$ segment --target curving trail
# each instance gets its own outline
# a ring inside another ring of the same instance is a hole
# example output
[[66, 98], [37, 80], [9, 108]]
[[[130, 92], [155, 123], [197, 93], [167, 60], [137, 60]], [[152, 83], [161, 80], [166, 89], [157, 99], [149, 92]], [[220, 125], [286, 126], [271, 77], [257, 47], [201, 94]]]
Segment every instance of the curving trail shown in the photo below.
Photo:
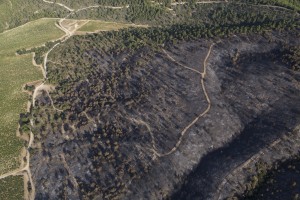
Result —
[[[194, 3], [197, 4], [223, 4], [228, 3], [240, 5], [247, 5], [257, 7], [263, 7], [279, 9], [287, 11], [294, 12], [295, 10], [281, 6], [265, 4], [253, 4], [247, 3], [237, 2], [226, 0], [215, 1], [211, 0], [213, 1], [199, 1]], [[171, 3], [172, 6], [183, 5], [189, 3], [186, 1], [182, 1], [184, 2], [177, 2]], [[300, 14], [299, 12], [295, 12], [295, 14], [299, 16]]]
[[53, 101], [51, 96], [50, 95], [48, 90], [45, 90], [49, 98], [53, 109], [59, 112], [63, 112], [63, 110], [56, 108]]
[[44, 78], [46, 78], [46, 74], [45, 70], [41, 64], [39, 65], [37, 64], [34, 58], [35, 58], [35, 52], [33, 52], [32, 55], [32, 64], [37, 67], [41, 68], [42, 72]]
[[41, 91], [45, 91], [50, 100], [52, 108], [57, 111], [59, 112], [63, 112], [63, 110], [56, 108], [49, 92], [50, 91], [54, 89], [54, 86], [48, 85], [47, 85], [43, 82], [38, 86], [36, 88], [32, 96], [32, 103], [33, 107], [37, 106], [35, 105], [36, 99], [38, 95], [39, 92]]
[[[198, 120], [204, 116], [210, 111], [211, 107], [211, 102], [204, 83], [204, 78], [205, 80], [206, 74], [207, 62], [210, 55], [212, 49], [215, 44], [213, 43], [210, 47], [205, 59], [203, 63], [203, 71], [201, 74], [201, 85], [206, 98], [207, 103], [208, 103], [207, 107], [204, 112], [200, 113], [190, 124], [185, 127], [181, 133], [180, 137], [178, 141], [174, 147], [168, 152], [166, 153], [158, 153], [157, 151], [157, 156], [159, 157], [163, 157], [171, 154], [177, 150], [177, 149], [180, 145], [183, 139], [183, 138], [187, 132]], [[188, 68], [187, 66], [186, 68]]]
[[80, 12], [80, 11], [89, 9], [94, 8], [100, 8], [98, 7], [113, 9], [120, 9], [129, 8], [129, 5], [123, 6], [111, 6], [97, 5], [93, 5], [95, 6], [90, 6], [79, 9], [74, 12]]
[[[221, 3], [228, 3], [228, 0], [222, 0], [224, 1], [221, 0], [219, 1], [199, 1], [194, 3], [199, 4], [206, 4]], [[176, 2], [170, 4], [172, 5], [176, 5], [174, 6], [179, 5], [183, 5], [189, 3], [185, 1], [186, 2]]]
[[195, 69], [189, 67], [178, 62], [163, 49], [162, 51], [166, 54], [169, 59], [174, 62], [180, 66], [185, 68], [189, 70], [191, 70], [199, 74], [201, 74], [201, 72]]
[[218, 186], [216, 195], [215, 199], [217, 200], [221, 200], [221, 193], [227, 182], [229, 177], [234, 175], [236, 172], [241, 171], [251, 164], [252, 163], [257, 163], [261, 155], [263, 155], [265, 151], [272, 148], [276, 146], [282, 142], [283, 140], [282, 138], [278, 138], [269, 145], [266, 147], [262, 149], [257, 153], [251, 156], [249, 159], [242, 163], [231, 171], [227, 173], [227, 174], [223, 179], [219, 186]]
[[[260, 7], [273, 8], [287, 11], [292, 12], [296, 11], [295, 10], [288, 8], [280, 6], [273, 5], [263, 4], [249, 4], [245, 3], [231, 2], [231, 3], [239, 5], [249, 5], [255, 7]], [[295, 14], [299, 16], [300, 14], [299, 12], [295, 12]]]
[[[32, 132], [30, 132], [30, 138], [28, 146], [26, 150], [26, 154], [24, 158], [26, 159], [26, 163], [25, 166], [21, 166], [21, 168], [8, 173], [4, 174], [0, 176], [0, 179], [2, 179], [6, 178], [10, 176], [18, 176], [22, 175], [24, 176], [24, 180], [28, 180], [30, 182], [31, 186], [31, 192], [28, 191], [28, 188], [25, 187], [25, 193], [29, 196], [25, 196], [25, 199], [30, 199], [28, 200], [34, 199], [35, 195], [35, 189], [31, 174], [30, 167], [30, 154], [29, 149], [30, 149], [33, 142], [34, 136]], [[26, 182], [25, 186], [27, 184]]]
[[180, 136], [177, 142], [173, 148], [169, 151], [165, 153], [160, 153], [157, 149], [155, 142], [154, 134], [153, 134], [149, 125], [145, 122], [144, 121], [131, 118], [132, 121], [138, 124], [146, 126], [151, 136], [152, 144], [152, 150], [155, 156], [159, 157], [159, 158], [167, 156], [175, 152], [178, 148], [182, 142], [183, 138], [186, 134], [189, 129], [201, 118], [207, 114], [210, 111], [211, 107], [211, 102], [204, 83], [204, 78], [205, 80], [206, 74], [207, 62], [211, 53], [212, 49], [215, 44], [214, 42], [213, 44], [211, 44], [205, 59], [203, 63], [203, 72], [193, 69], [178, 62], [164, 50], [163, 51], [171, 61], [175, 62], [177, 64], [182, 67], [190, 70], [199, 74], [201, 74], [201, 86], [208, 104], [206, 109], [202, 112], [190, 123], [181, 131]]
[[72, 12], [75, 10], [73, 9], [72, 9], [61, 3], [52, 2], [52, 1], [43, 0], [43, 2], [51, 4], [56, 4], [63, 7], [68, 10]]
[[[183, 138], [187, 132], [198, 120], [206, 115], [210, 111], [211, 107], [211, 102], [205, 86], [204, 80], [206, 76], [207, 62], [211, 53], [212, 48], [215, 44], [213, 43], [210, 47], [206, 57], [203, 63], [204, 68], [202, 72], [184, 65], [178, 62], [164, 50], [163, 51], [171, 61], [186, 69], [190, 70], [196, 73], [201, 75], [201, 86], [208, 104], [206, 109], [201, 113], [189, 124], [183, 129], [177, 142], [173, 148], [169, 151], [165, 153], [160, 153], [157, 149], [154, 136], [149, 125], [145, 121], [134, 119], [130, 119], [134, 122], [146, 126], [151, 136], [152, 144], [152, 150], [155, 156], [160, 157], [168, 156], [176, 151], [182, 142]], [[45, 55], [44, 59], [43, 66], [37, 65], [33, 58], [33, 65], [38, 66], [42, 68], [43, 75], [46, 80], [47, 78], [47, 68], [48, 54], [56, 47], [61, 43], [67, 40], [84, 24], [78, 27], [71, 31], [63, 25], [63, 22], [70, 16], [76, 13], [84, 10], [102, 7], [112, 9], [120, 9], [129, 8], [129, 5], [119, 7], [111, 6], [98, 5], [90, 6], [82, 8], [76, 10], [69, 7], [61, 3], [58, 3], [46, 0], [43, 0], [43, 2], [51, 4], [56, 4], [71, 12], [67, 16], [59, 20], [56, 26], [66, 33], [65, 35], [59, 39], [60, 43], [58, 43], [51, 48]], [[31, 185], [31, 192], [25, 187], [25, 199], [33, 200], [35, 197], [35, 188], [30, 169], [30, 154], [29, 150], [32, 145], [34, 140], [34, 136], [32, 132], [30, 132], [30, 138], [25, 157], [26, 161], [25, 167], [21, 165], [20, 169], [15, 170], [2, 175], [0, 175], [0, 180], [10, 176], [14, 176], [23, 175], [25, 181], [28, 181]], [[252, 157], [244, 163], [233, 170], [234, 171], [229, 172], [220, 185], [217, 190], [219, 194], [218, 199], [220, 198], [220, 192], [227, 182], [227, 178], [237, 170], [241, 169], [248, 165], [251, 161], [256, 160], [261, 154], [261, 152]], [[275, 8], [284, 10], [289, 11], [293, 11], [291, 9], [279, 6], [269, 5], [258, 5], [241, 3], [235, 3], [237, 4], [249, 5], [253, 6], [262, 7]], [[38, 91], [42, 89], [46, 86], [43, 81], [35, 90], [33, 94], [32, 105], [35, 106], [35, 101]], [[222, 1], [204, 1], [196, 2], [196, 4], [202, 4], [225, 3], [234, 3], [236, 2], [228, 2], [228, 0]], [[61, 112], [64, 110], [57, 109], [54, 105], [51, 97], [47, 89], [46, 91], [48, 96], [49, 96], [53, 109], [57, 111]], [[188, 2], [181, 2], [179, 3], [173, 3], [170, 5], [182, 5]], [[275, 145], [281, 141], [276, 141], [271, 145]], [[32, 127], [34, 125], [31, 120]], [[300, 13], [295, 13], [298, 15]], [[89, 21], [87, 19], [86, 23]], [[23, 27], [21, 26], [16, 28]]]
[[0, 176], [0, 179], [2, 179], [6, 178], [10, 176], [15, 176], [19, 174], [21, 171], [22, 173], [23, 167], [22, 169], [18, 169], [7, 173]]
[[41, 83], [41, 84], [36, 87], [33, 93], [32, 98], [32, 103], [33, 107], [35, 107], [35, 103], [38, 92], [39, 91], [42, 86], [43, 88], [44, 82]]
[[44, 78], [47, 79], [47, 61], [49, 53], [57, 46], [60, 44], [58, 43], [56, 44], [46, 53], [44, 57], [43, 66], [44, 66], [43, 69], [45, 76]]
[[[1, 174], [0, 179], [2, 179], [11, 176], [23, 175], [25, 180], [24, 191], [24, 198], [27, 200], [35, 200], [35, 188], [30, 169], [30, 154], [29, 150], [32, 146], [34, 141], [34, 135], [30, 130], [30, 137], [28, 146], [26, 150], [26, 154], [25, 156], [26, 160], [26, 164], [18, 169], [2, 175]], [[47, 65], [48, 57], [49, 53], [55, 49], [61, 42], [64, 42], [72, 36], [75, 32], [77, 30], [86, 23], [88, 22], [88, 20], [80, 26], [76, 27], [72, 32], [62, 25], [62, 22], [68, 18], [71, 15], [82, 10], [90, 9], [91, 8], [95, 8], [95, 6], [92, 6], [80, 9], [76, 11], [60, 3], [50, 2], [52, 1], [42, 0], [46, 3], [57, 4], [72, 12], [62, 19], [59, 20], [58, 24], [55, 24], [56, 26], [66, 33], [66, 35], [60, 38], [60, 43], [55, 44], [45, 55], [44, 58], [43, 65], [37, 65], [34, 59], [35, 54], [33, 53], [32, 65], [36, 66], [41, 67], [45, 81], [47, 78]], [[34, 108], [37, 95], [40, 90], [45, 90], [50, 99], [53, 109], [60, 112], [64, 111], [56, 108], [50, 95], [48, 90], [51, 86], [45, 84], [43, 81], [41, 84], [36, 87], [33, 93], [32, 98], [32, 104]], [[107, 8], [118, 9], [124, 8], [124, 7], [103, 6]], [[31, 191], [29, 191], [28, 186], [28, 181], [31, 186]], [[32, 119], [31, 121], [31, 125], [34, 126]], [[96, 6], [99, 7], [101, 6]]]

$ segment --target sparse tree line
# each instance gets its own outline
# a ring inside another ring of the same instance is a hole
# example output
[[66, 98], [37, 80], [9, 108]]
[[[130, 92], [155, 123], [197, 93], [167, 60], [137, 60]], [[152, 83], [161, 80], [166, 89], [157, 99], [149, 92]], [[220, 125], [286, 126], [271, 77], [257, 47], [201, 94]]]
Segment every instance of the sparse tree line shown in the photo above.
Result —
[[23, 48], [15, 52], [19, 55], [31, 53], [35, 52], [35, 58], [34, 56], [35, 61], [38, 65], [43, 63], [43, 58], [44, 54], [52, 48], [55, 44], [59, 43], [59, 41], [49, 41], [51, 42], [47, 42], [44, 46], [31, 48], [32, 49], [27, 49]]

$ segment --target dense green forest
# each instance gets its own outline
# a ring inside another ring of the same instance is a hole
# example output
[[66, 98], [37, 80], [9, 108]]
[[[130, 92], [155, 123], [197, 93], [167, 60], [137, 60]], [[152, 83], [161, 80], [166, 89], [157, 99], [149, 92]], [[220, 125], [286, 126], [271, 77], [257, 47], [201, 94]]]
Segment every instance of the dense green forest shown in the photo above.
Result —
[[[111, 20], [116, 21], [140, 23], [146, 23], [150, 25], [166, 25], [192, 21], [199, 21], [208, 22], [213, 18], [217, 17], [222, 21], [225, 16], [227, 21], [236, 20], [242, 17], [244, 19], [252, 16], [253, 21], [265, 17], [273, 16], [273, 18], [280, 17], [283, 15], [296, 15], [296, 11], [300, 9], [299, 1], [295, 0], [278, 0], [274, 1], [268, 0], [248, 0], [234, 1], [226, 3], [210, 4], [196, 4], [195, 1], [187, 1], [187, 3], [182, 5], [173, 5], [175, 1], [167, 0], [158, 0], [154, 1], [144, 0], [101, 0], [73, 1], [68, 0], [66, 1], [54, 1], [65, 4], [74, 10], [73, 14], [69, 16], [70, 18]], [[63, 7], [56, 4], [46, 3], [40, 0], [29, 0], [25, 1], [15, 0], [4, 0], [0, 2], [0, 32], [23, 24], [29, 21], [43, 17], [62, 18], [68, 15], [70, 11]], [[256, 7], [260, 4], [265, 5], [276, 5], [292, 9], [288, 10], [265, 6]], [[90, 6], [100, 6], [97, 7], [76, 11], [76, 9], [85, 8]], [[104, 6], [116, 6], [120, 9], [114, 9]], [[239, 11], [232, 15], [233, 7]], [[275, 12], [281, 14], [276, 16]], [[244, 13], [248, 14], [245, 17]]]

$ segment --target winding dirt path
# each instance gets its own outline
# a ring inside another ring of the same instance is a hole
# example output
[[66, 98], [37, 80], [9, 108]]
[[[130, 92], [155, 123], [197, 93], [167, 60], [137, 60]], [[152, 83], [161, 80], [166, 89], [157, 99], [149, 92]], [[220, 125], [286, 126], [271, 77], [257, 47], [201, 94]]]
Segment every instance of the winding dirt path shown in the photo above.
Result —
[[[224, 1], [219, 0], [221, 1], [203, 1], [195, 2], [195, 4], [206, 4], [221, 3], [228, 3], [228, 0], [222, 0]], [[171, 3], [171, 5], [176, 5], [174, 6], [179, 5], [183, 5], [189, 3], [187, 2], [173, 2], [175, 3]]]
[[210, 56], [212, 49], [215, 44], [214, 42], [213, 44], [211, 44], [203, 63], [203, 72], [194, 69], [184, 65], [178, 62], [164, 50], [163, 51], [171, 61], [175, 62], [178, 65], [184, 68], [192, 71], [197, 73], [201, 75], [201, 86], [208, 104], [206, 109], [202, 112], [190, 123], [181, 131], [180, 136], [177, 142], [173, 148], [169, 151], [165, 153], [160, 153], [157, 148], [156, 145], [154, 135], [151, 130], [151, 129], [150, 125], [145, 122], [141, 120], [131, 118], [132, 121], [140, 125], [142, 125], [146, 126], [150, 134], [152, 142], [152, 150], [155, 156], [159, 157], [159, 158], [167, 156], [175, 152], [181, 144], [184, 137], [188, 131], [199, 119], [203, 117], [210, 111], [211, 107], [211, 102], [204, 83], [204, 78], [205, 80], [206, 74], [207, 62]]
[[[273, 8], [287, 11], [292, 12], [296, 11], [295, 10], [288, 8], [280, 6], [273, 5], [263, 4], [249, 4], [245, 3], [233, 2], [229, 2], [231, 3], [239, 5], [249, 5], [255, 7], [260, 7]], [[296, 12], [294, 13], [299, 16], [300, 14], [300, 13]]]
[[217, 200], [221, 200], [222, 199], [221, 194], [223, 193], [221, 193], [223, 189], [228, 182], [229, 177], [234, 175], [236, 172], [241, 171], [251, 164], [252, 163], [256, 163], [265, 152], [265, 151], [277, 146], [279, 144], [284, 140], [282, 138], [278, 138], [269, 145], [266, 147], [262, 149], [257, 153], [253, 155], [248, 159], [229, 172], [227, 174], [223, 179], [223, 180], [219, 186], [218, 186], [216, 195], [215, 199]]
[[[30, 154], [29, 150], [30, 150], [33, 144], [34, 140], [34, 135], [30, 130], [30, 136], [28, 146], [26, 152], [25, 158], [26, 162], [25, 166], [20, 165], [20, 168], [2, 175], [0, 175], [0, 179], [6, 178], [10, 176], [17, 176], [24, 175], [24, 196], [25, 200], [35, 200], [35, 188], [30, 169]], [[62, 25], [62, 22], [67, 19], [70, 15], [82, 10], [93, 8], [94, 6], [83, 8], [76, 11], [60, 3], [56, 3], [57, 4], [72, 12], [64, 18], [59, 20], [58, 24], [55, 25], [67, 34], [60, 38], [60, 42], [64, 42], [72, 36], [79, 28], [85, 24], [84, 22], [81, 26], [76, 27], [73, 31], [69, 31], [67, 28]], [[49, 93], [49, 85], [45, 85], [45, 82], [42, 83], [36, 87], [33, 93], [32, 98], [32, 104], [34, 108], [36, 99], [36, 98], [40, 90], [45, 90], [50, 99], [51, 103], [54, 110], [61, 112], [64, 111], [55, 107], [52, 99]], [[50, 52], [61, 43], [57, 43], [45, 54], [44, 58], [43, 65], [37, 65], [34, 59], [35, 55], [33, 52], [32, 64], [35, 66], [41, 67], [43, 75], [45, 80], [47, 79], [47, 66], [48, 56]], [[48, 0], [43, 0], [43, 2], [48, 3], [54, 4], [55, 2], [47, 1]], [[108, 8], [120, 9], [119, 7], [115, 7], [105, 6]], [[31, 185], [31, 189], [29, 192], [28, 181]], [[32, 119], [30, 122], [33, 127], [34, 125]], [[89, 21], [87, 20], [86, 24]], [[27, 108], [30, 109], [30, 106]]]
[[[221, 1], [221, 0], [219, 1], [199, 1], [194, 3], [197, 4], [218, 4], [227, 3], [241, 5], [247, 5], [257, 7], [263, 7], [279, 9], [288, 11], [292, 12], [296, 11], [295, 10], [281, 6], [272, 5], [266, 4], [254, 4], [238, 2], [231, 1], [225, 0]], [[172, 6], [183, 5], [189, 3], [185, 1], [181, 2], [177, 2], [171, 3]], [[299, 17], [300, 13], [299, 12], [295, 12], [297, 16], [298, 15]]]
[[[202, 72], [184, 65], [178, 62], [164, 50], [163, 51], [167, 56], [170, 60], [176, 63], [180, 66], [201, 75], [201, 86], [208, 104], [206, 109], [201, 113], [189, 124], [183, 129], [177, 142], [173, 148], [169, 151], [165, 153], [161, 153], [157, 150], [155, 142], [154, 136], [149, 125], [145, 122], [141, 120], [132, 119], [135, 123], [140, 124], [146, 126], [150, 133], [152, 141], [152, 150], [157, 157], [162, 157], [167, 156], [175, 152], [178, 148], [182, 142], [183, 138], [187, 132], [198, 120], [206, 115], [210, 111], [211, 107], [211, 102], [205, 86], [204, 80], [206, 77], [207, 61], [209, 58], [212, 49], [215, 44], [212, 44], [203, 63], [204, 68]], [[28, 187], [25, 188], [25, 199], [33, 200], [35, 197], [35, 188], [30, 169], [30, 154], [29, 150], [32, 145], [34, 140], [34, 136], [32, 132], [30, 132], [30, 137], [28, 146], [26, 150], [26, 165], [21, 167], [21, 168], [7, 173], [0, 176], [0, 180], [6, 178], [10, 176], [14, 176], [23, 175], [25, 180], [29, 181], [31, 185], [31, 191], [28, 190]], [[129, 8], [129, 5], [120, 7], [99, 5], [90, 6], [82, 8], [76, 10], [69, 7], [61, 3], [52, 2], [52, 1], [43, 0], [43, 2], [51, 4], [56, 4], [66, 9], [71, 12], [67, 16], [59, 20], [58, 24], [55, 25], [63, 31], [64, 31], [66, 35], [59, 39], [61, 43], [65, 41], [71, 37], [81, 26], [76, 28], [72, 31], [68, 30], [68, 28], [63, 26], [63, 22], [71, 15], [84, 10], [101, 7], [105, 8], [114, 9], [120, 9]], [[260, 153], [250, 158], [250, 159], [235, 169], [226, 176], [218, 188], [219, 194], [226, 183], [227, 177], [228, 177], [237, 170], [243, 168], [252, 161], [258, 158]], [[56, 43], [45, 55], [44, 60], [42, 68], [44, 78], [47, 79], [47, 68], [48, 54], [56, 48], [60, 43]], [[208, 1], [196, 2], [196, 4], [202, 4], [225, 3], [231, 3], [249, 5], [249, 4], [241, 3], [229, 2], [226, 0], [224, 1]], [[45, 85], [42, 83], [34, 90], [32, 101], [32, 105], [35, 106], [35, 100], [38, 93]], [[291, 9], [279, 6], [269, 5], [254, 5], [250, 4], [252, 7], [253, 6], [274, 8], [287, 10], [292, 11]], [[53, 103], [51, 96], [50, 97], [49, 93], [47, 89], [46, 91], [51, 101], [53, 109], [61, 112], [62, 110], [56, 108]], [[182, 2], [178, 3], [173, 3], [170, 5], [180, 5], [188, 3], [186, 2]], [[33, 65], [40, 67], [42, 65], [37, 65], [33, 58]], [[34, 125], [31, 120], [32, 126]], [[23, 27], [19, 26], [18, 28]]]
[[32, 104], [34, 108], [36, 106], [35, 101], [36, 103], [36, 99], [40, 91], [45, 91], [50, 100], [52, 108], [57, 111], [59, 112], [63, 112], [63, 110], [56, 108], [53, 101], [51, 96], [49, 92], [50, 91], [54, 90], [55, 88], [54, 86], [50, 85], [46, 85], [45, 82], [43, 82], [38, 86], [36, 88], [32, 96]]
[[72, 9], [65, 5], [61, 3], [54, 2], [45, 0], [43, 0], [43, 2], [51, 4], [56, 4], [63, 7], [68, 10], [72, 12], [75, 10], [73, 9]]
[[[165, 153], [158, 153], [157, 151], [157, 156], [159, 157], [163, 157], [171, 154], [177, 150], [181, 143], [183, 138], [189, 129], [201, 118], [207, 114], [210, 110], [211, 106], [211, 102], [204, 83], [204, 78], [205, 80], [206, 74], [207, 62], [210, 55], [212, 49], [215, 44], [213, 43], [210, 47], [205, 59], [203, 63], [203, 71], [201, 74], [201, 85], [206, 98], [207, 103], [208, 103], [207, 107], [204, 112], [200, 113], [191, 123], [184, 128], [180, 135], [180, 137], [176, 144], [169, 152]], [[186, 66], [185, 68], [190, 68]], [[194, 71], [193, 69], [192, 71]]]
[[44, 77], [46, 80], [47, 76], [47, 61], [49, 53], [57, 46], [60, 44], [58, 43], [56, 44], [45, 54], [43, 64], [44, 68], [43, 66], [45, 77]]
[[43, 66], [44, 65], [38, 65], [35, 60], [35, 52], [33, 52], [32, 55], [32, 64], [37, 67], [39, 67], [42, 71], [43, 77], [46, 78], [46, 72]]
[[203, 74], [201, 72], [195, 69], [189, 67], [178, 62], [171, 56], [169, 55], [171, 54], [167, 53], [164, 49], [162, 51], [166, 54], [169, 59], [174, 62], [180, 66], [185, 68], [189, 70], [191, 70], [199, 74]]
[[123, 6], [112, 6], [98, 5], [93, 5], [95, 6], [90, 6], [79, 9], [74, 12], [80, 12], [80, 11], [89, 9], [94, 8], [100, 8], [98, 7], [113, 9], [120, 9], [129, 8], [129, 5]]
[[24, 184], [24, 190], [26, 195], [25, 198], [27, 200], [27, 199], [29, 200], [34, 199], [35, 195], [35, 189], [31, 174], [30, 167], [30, 154], [29, 149], [30, 149], [34, 139], [34, 136], [32, 132], [30, 132], [30, 137], [28, 146], [26, 150], [26, 154], [25, 156], [26, 162], [25, 166], [21, 168], [8, 173], [4, 174], [0, 176], [0, 179], [2, 179], [6, 178], [10, 176], [19, 176], [23, 175], [24, 177], [25, 182], [29, 181], [31, 185], [31, 191], [28, 191], [28, 189], [27, 184]]

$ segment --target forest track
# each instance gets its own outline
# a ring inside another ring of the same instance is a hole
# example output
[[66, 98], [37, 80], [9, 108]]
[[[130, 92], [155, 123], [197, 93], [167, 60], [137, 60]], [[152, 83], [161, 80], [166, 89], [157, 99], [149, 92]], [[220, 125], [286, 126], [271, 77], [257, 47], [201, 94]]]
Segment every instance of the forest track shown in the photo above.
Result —
[[42, 71], [43, 77], [46, 78], [46, 73], [44, 68], [42, 64], [38, 65], [35, 60], [35, 52], [33, 52], [32, 55], [32, 64], [37, 67], [39, 67]]
[[239, 165], [229, 172], [226, 175], [223, 179], [220, 185], [218, 186], [216, 195], [214, 199], [219, 200], [221, 200], [221, 193], [228, 180], [229, 177], [234, 175], [237, 171], [241, 171], [242, 170], [252, 163], [256, 163], [259, 159], [264, 153], [265, 151], [275, 147], [283, 141], [283, 139], [282, 138], [278, 138], [269, 145], [266, 147], [260, 150], [260, 151], [253, 155], [244, 162]]
[[45, 82], [41, 83], [38, 87], [37, 86], [33, 94], [32, 99], [32, 103], [33, 107], [37, 106], [35, 105], [36, 99], [40, 91], [44, 91], [46, 92], [48, 97], [49, 97], [51, 105], [53, 109], [59, 112], [63, 112], [63, 110], [56, 108], [49, 92], [50, 91], [54, 90], [54, 86], [45, 84]]
[[[226, 0], [222, 1], [199, 1], [194, 3], [197, 4], [222, 4], [224, 3], [242, 5], [246, 5], [258, 7], [263, 7], [279, 9], [288, 11], [292, 12], [296, 11], [295, 10], [281, 6], [265, 4], [256, 4], [242, 3], [231, 1]], [[181, 2], [179, 2], [171, 3], [172, 6], [183, 5], [189, 3], [185, 1]], [[294, 12], [297, 13], [295, 14], [299, 16], [300, 14], [299, 12]]]
[[[206, 57], [204, 61], [204, 67], [203, 72], [201, 72], [179, 63], [173, 58], [168, 55], [169, 59], [183, 67], [201, 75], [201, 85], [208, 105], [206, 109], [188, 125], [184, 128], [180, 135], [179, 139], [176, 144], [169, 152], [165, 153], [159, 153], [156, 149], [155, 141], [153, 140], [152, 144], [153, 150], [156, 156], [161, 157], [167, 156], [175, 152], [178, 148], [182, 142], [183, 138], [186, 134], [189, 129], [201, 118], [207, 114], [210, 110], [211, 106], [211, 102], [204, 83], [206, 76], [207, 61], [211, 53], [212, 48], [214, 45], [213, 43], [210, 47]], [[30, 149], [34, 139], [33, 133], [31, 131], [30, 136], [30, 141], [27, 150], [26, 157], [27, 163], [25, 167], [21, 169], [18, 169], [0, 176], [0, 180], [10, 176], [24, 175], [28, 176], [28, 180], [30, 181], [32, 188], [31, 192], [28, 191], [29, 196], [24, 198], [33, 199], [35, 198], [35, 189], [32, 178], [30, 170], [30, 154], [29, 149]], [[90, 6], [76, 10], [75, 10], [63, 4], [44, 0], [42, 1], [46, 3], [56, 4], [63, 7], [71, 12], [64, 18], [59, 20], [58, 27], [66, 33], [59, 41], [64, 42], [72, 36], [76, 31], [70, 31], [65, 27], [61, 23], [73, 14], [84, 10], [101, 7], [105, 8], [116, 9], [121, 9], [128, 8], [129, 5], [121, 7], [108, 6], [98, 5], [94, 6]], [[44, 68], [43, 73], [45, 80], [47, 77], [47, 60], [48, 55], [54, 48], [61, 43], [58, 43], [52, 47], [46, 54], [44, 58], [44, 64], [43, 62]], [[232, 3], [227, 1], [204, 1], [202, 2], [196, 2], [196, 4], [202, 4], [223, 3]], [[255, 6], [275, 8], [287, 10], [291, 11], [292, 10], [284, 7], [269, 5], [253, 5]], [[49, 93], [48, 94], [50, 98], [53, 108], [59, 111], [63, 111], [56, 108], [55, 107]], [[171, 4], [174, 5], [185, 4], [185, 2], [175, 4]], [[37, 96], [33, 96], [33, 104], [36, 97]], [[37, 94], [37, 89], [33, 92]], [[149, 126], [146, 127], [151, 130]], [[18, 29], [23, 26], [19, 26]], [[152, 139], [154, 137], [152, 133]]]
[[73, 9], [72, 9], [65, 5], [61, 3], [54, 2], [45, 0], [43, 0], [43, 2], [51, 4], [56, 4], [62, 7], [63, 7], [69, 11], [73, 12], [75, 10]]
[[199, 119], [203, 117], [210, 111], [211, 107], [211, 102], [204, 83], [204, 80], [206, 76], [207, 61], [210, 56], [212, 49], [215, 44], [216, 43], [214, 43], [210, 45], [208, 52], [203, 62], [203, 72], [194, 69], [189, 67], [182, 64], [177, 61], [164, 50], [163, 51], [171, 61], [184, 68], [192, 71], [197, 73], [201, 75], [201, 86], [208, 104], [206, 109], [202, 112], [190, 123], [181, 131], [180, 136], [177, 142], [173, 148], [169, 151], [165, 153], [160, 153], [157, 148], [156, 146], [154, 134], [152, 133], [150, 125], [145, 122], [141, 120], [131, 118], [132, 121], [140, 125], [142, 125], [146, 126], [148, 130], [151, 137], [152, 142], [152, 150], [155, 156], [159, 157], [160, 158], [167, 156], [175, 152], [181, 144], [184, 137], [188, 131]]
[[170, 60], [176, 63], [176, 64], [189, 70], [193, 70], [191, 71], [195, 72], [199, 74], [203, 74], [201, 72], [195, 69], [189, 67], [180, 63], [177, 61], [171, 56], [170, 55], [170, 54], [163, 49], [162, 50], [167, 56]]
[[[207, 4], [222, 3], [228, 3], [228, 1], [226, 0], [222, 0], [224, 1], [199, 1], [194, 3], [197, 4]], [[174, 2], [176, 3], [171, 3], [171, 5], [175, 5], [174, 6], [187, 4], [189, 2]]]
[[[210, 45], [208, 52], [204, 60], [203, 65], [203, 70], [202, 74], [200, 71], [201, 77], [201, 83], [202, 89], [205, 95], [206, 100], [208, 104], [206, 110], [201, 113], [189, 124], [184, 128], [180, 135], [180, 137], [176, 144], [169, 152], [165, 153], [160, 153], [156, 152], [156, 154], [158, 157], [162, 157], [167, 156], [171, 154], [176, 151], [182, 142], [183, 139], [187, 132], [198, 120], [204, 116], [210, 111], [211, 107], [211, 102], [204, 83], [204, 80], [206, 76], [206, 72], [208, 57], [209, 59], [213, 46], [216, 44], [214, 43]], [[195, 70], [191, 68], [191, 69], [187, 66], [184, 67], [195, 72]], [[176, 59], [171, 59], [174, 60]]]
[[25, 187], [26, 185], [25, 183], [24, 187], [24, 191], [27, 191], [24, 193], [29, 195], [26, 197], [25, 195], [25, 200], [33, 200], [35, 197], [35, 189], [31, 174], [30, 167], [30, 154], [29, 149], [30, 149], [34, 139], [34, 136], [32, 132], [30, 130], [30, 137], [27, 149], [26, 148], [26, 152], [25, 159], [26, 157], [26, 162], [25, 166], [19, 169], [7, 173], [0, 176], [0, 179], [2, 179], [6, 178], [10, 176], [19, 176], [23, 175], [24, 176], [24, 180], [28, 180], [30, 182], [31, 186], [31, 192], [28, 191], [28, 188]]
[[79, 9], [74, 12], [80, 12], [80, 11], [89, 9], [102, 7], [103, 8], [116, 9], [120, 9], [129, 8], [129, 5], [123, 6], [112, 6], [98, 5], [93, 5], [95, 6], [90, 6]]

